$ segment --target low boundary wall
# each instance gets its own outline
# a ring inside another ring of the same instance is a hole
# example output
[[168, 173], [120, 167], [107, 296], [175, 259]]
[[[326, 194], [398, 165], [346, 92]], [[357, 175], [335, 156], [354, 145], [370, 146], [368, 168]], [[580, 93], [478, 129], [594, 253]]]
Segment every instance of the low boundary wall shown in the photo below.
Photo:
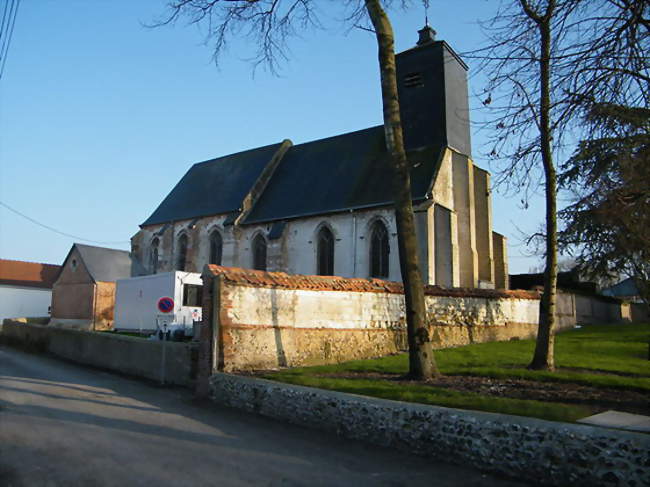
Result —
[[[162, 376], [162, 342], [122, 335], [84, 331], [23, 323], [5, 320], [0, 329], [0, 341], [12, 345], [54, 355], [72, 361], [134, 376], [160, 381]], [[164, 377], [165, 383], [186, 386], [193, 386], [198, 349], [197, 345], [190, 343], [166, 342], [165, 347], [165, 366]]]
[[[201, 365], [202, 369], [222, 371], [255, 370], [324, 364], [389, 355], [407, 350], [405, 307], [402, 283], [373, 279], [355, 279], [332, 276], [306, 276], [209, 265], [204, 270], [202, 345], [209, 356], [212, 352], [211, 366]], [[538, 292], [473, 289], [446, 289], [427, 285], [425, 292], [428, 324], [434, 347], [445, 348], [481, 342], [531, 338], [536, 336], [540, 301]], [[571, 298], [561, 300], [559, 329], [573, 327], [575, 323]]]
[[210, 397], [217, 403], [303, 426], [332, 432], [347, 437], [459, 464], [470, 464], [480, 470], [493, 472], [537, 484], [593, 487], [599, 485], [649, 485], [647, 475], [650, 462], [650, 435], [646, 435], [589, 426], [560, 423], [521, 417], [391, 401], [274, 382], [267, 380], [216, 373], [210, 379]]

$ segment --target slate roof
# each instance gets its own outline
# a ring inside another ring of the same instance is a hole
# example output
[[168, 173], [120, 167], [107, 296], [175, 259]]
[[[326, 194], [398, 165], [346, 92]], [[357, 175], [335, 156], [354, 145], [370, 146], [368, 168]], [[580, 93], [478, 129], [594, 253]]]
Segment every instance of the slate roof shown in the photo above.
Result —
[[0, 284], [5, 285], [51, 289], [61, 267], [57, 265], [2, 259], [0, 259]]
[[238, 210], [244, 198], [270, 160], [280, 147], [281, 143], [232, 154], [193, 165], [148, 219], [142, 224], [143, 226], [199, 217], [228, 213]]
[[112, 282], [117, 280], [131, 277], [132, 273], [132, 265], [137, 267], [137, 263], [133, 262], [128, 251], [92, 246], [83, 244], [75, 243], [66, 258], [63, 265], [64, 266], [75, 247], [78, 251], [82, 260], [91, 276], [94, 281]]
[[[302, 144], [291, 147], [280, 162], [268, 185], [244, 223], [256, 223], [343, 211], [353, 209], [392, 204], [392, 187], [393, 177], [385, 142], [383, 125]], [[423, 199], [430, 189], [441, 158], [442, 146], [410, 152], [408, 156], [412, 166], [412, 195], [414, 200]]]
[[[301, 144], [290, 147], [279, 163], [263, 192], [243, 223], [259, 223], [392, 204], [392, 184], [393, 178], [385, 145], [383, 125]], [[171, 221], [235, 212], [239, 210], [243, 199], [282, 144], [276, 144], [215, 159], [194, 165], [142, 226], [164, 223]], [[413, 200], [421, 200], [430, 191], [441, 160], [443, 146], [439, 145], [409, 152], [408, 157], [413, 167], [411, 177]]]
[[640, 295], [639, 291], [633, 278], [628, 278], [614, 285], [604, 289], [601, 294], [614, 297], [625, 297], [636, 296]]
[[[596, 283], [591, 282], [581, 281], [576, 270], [558, 272], [557, 281], [557, 287], [566, 290], [577, 292], [582, 294], [595, 295], [597, 288]], [[525, 274], [509, 274], [510, 289], [531, 289], [544, 285], [544, 273], [529, 273]]]

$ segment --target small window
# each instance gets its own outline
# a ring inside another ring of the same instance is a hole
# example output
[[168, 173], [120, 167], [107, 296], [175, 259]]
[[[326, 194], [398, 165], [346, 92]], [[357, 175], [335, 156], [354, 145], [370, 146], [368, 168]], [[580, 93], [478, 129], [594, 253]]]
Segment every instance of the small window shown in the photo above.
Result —
[[151, 244], [150, 255], [150, 267], [153, 274], [157, 274], [159, 263], [159, 240], [156, 236], [153, 240]]
[[255, 238], [253, 242], [253, 268], [257, 270], [267, 270], [267, 244], [265, 238], [259, 233]]
[[318, 234], [317, 247], [317, 274], [322, 275], [334, 275], [334, 237], [332, 233], [328, 228], [324, 226], [321, 229]]
[[387, 230], [384, 224], [380, 221], [377, 221], [372, 225], [370, 243], [370, 255], [371, 271], [370, 273], [371, 277], [384, 278], [389, 278], [389, 254], [390, 250]]
[[185, 271], [187, 262], [187, 255], [188, 239], [187, 235], [183, 234], [178, 238], [178, 245], [177, 264], [176, 268], [180, 271]]
[[76, 259], [72, 259], [71, 264], [71, 266], [73, 271], [76, 270], [77, 266], [77, 262]]
[[202, 305], [202, 285], [185, 284], [183, 287], [183, 295], [182, 306], [201, 307]]
[[212, 264], [221, 265], [222, 261], [222, 257], [223, 241], [220, 233], [215, 230], [210, 234], [209, 245], [209, 263]]

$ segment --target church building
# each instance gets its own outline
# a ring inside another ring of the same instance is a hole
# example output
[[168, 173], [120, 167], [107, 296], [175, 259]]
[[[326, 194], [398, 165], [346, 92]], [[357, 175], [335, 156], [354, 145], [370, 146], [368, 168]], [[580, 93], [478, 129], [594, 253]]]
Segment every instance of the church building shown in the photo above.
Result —
[[[149, 274], [174, 270], [200, 272], [207, 263], [290, 273], [401, 280], [392, 192], [393, 178], [382, 125], [353, 132], [296, 145], [287, 139], [275, 144], [228, 155], [193, 165], [132, 238], [132, 254], [139, 259]], [[412, 193], [424, 282], [447, 287], [507, 288], [507, 262], [505, 237], [492, 231], [490, 174], [472, 163], [466, 65], [446, 42], [434, 40], [435, 31], [425, 26], [415, 47], [396, 55], [399, 97], [406, 149], [411, 168]]]

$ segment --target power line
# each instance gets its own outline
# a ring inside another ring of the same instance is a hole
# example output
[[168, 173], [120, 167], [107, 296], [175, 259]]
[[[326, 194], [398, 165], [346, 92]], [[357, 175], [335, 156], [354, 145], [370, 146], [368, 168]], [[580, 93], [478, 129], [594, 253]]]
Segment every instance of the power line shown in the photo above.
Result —
[[9, 5], [13, 6], [13, 0], [11, 2], [11, 4], [6, 2], [4, 6], [2, 20], [0, 24], [0, 40], [4, 40], [3, 34], [2, 34], [5, 29], [5, 21], [7, 17], [7, 13], [9, 9]]
[[0, 206], [1, 206], [18, 215], [35, 224], [51, 231], [60, 235], [71, 238], [75, 240], [83, 241], [91, 243], [102, 244], [122, 244], [131, 243], [128, 241], [99, 241], [88, 239], [63, 232], [54, 228], [44, 224], [32, 218], [13, 208], [1, 201], [0, 202]]
[[[20, 0], [12, 0], [11, 6], [10, 8], [6, 26], [4, 24], [4, 14], [3, 17], [3, 28], [8, 27], [9, 28], [8, 32], [5, 32], [4, 38], [2, 41], [2, 47], [0, 47], [0, 80], [2, 78], [12, 36], [15, 24], [18, 9], [20, 4]], [[13, 8], [13, 19], [12, 16], [12, 12], [11, 8]], [[6, 14], [6, 7], [5, 12]]]

